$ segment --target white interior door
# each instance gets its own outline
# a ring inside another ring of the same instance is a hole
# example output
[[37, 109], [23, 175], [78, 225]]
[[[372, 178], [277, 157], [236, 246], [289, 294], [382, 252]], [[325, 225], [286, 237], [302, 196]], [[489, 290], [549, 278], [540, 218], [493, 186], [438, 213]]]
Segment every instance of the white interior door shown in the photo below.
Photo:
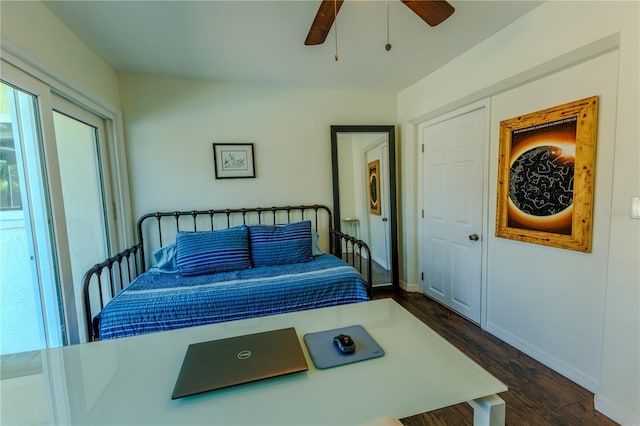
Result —
[[423, 161], [423, 212], [422, 259], [424, 284], [423, 291], [426, 295], [448, 306], [455, 311], [475, 322], [480, 323], [482, 272], [482, 246], [481, 241], [483, 206], [483, 157], [485, 138], [485, 112], [482, 108], [439, 122], [420, 126], [420, 138], [424, 148]]
[[[369, 211], [368, 215], [369, 227], [369, 237], [372, 260], [379, 264], [383, 269], [389, 269], [389, 238], [388, 205], [388, 183], [386, 178], [387, 174], [386, 166], [387, 162], [387, 144], [384, 142], [367, 151], [365, 156], [367, 164], [379, 159], [379, 179], [378, 183], [380, 192], [380, 214], [373, 214]], [[371, 189], [367, 188], [367, 196], [369, 191]], [[369, 170], [366, 166], [364, 170]], [[368, 178], [366, 182], [369, 186]]]

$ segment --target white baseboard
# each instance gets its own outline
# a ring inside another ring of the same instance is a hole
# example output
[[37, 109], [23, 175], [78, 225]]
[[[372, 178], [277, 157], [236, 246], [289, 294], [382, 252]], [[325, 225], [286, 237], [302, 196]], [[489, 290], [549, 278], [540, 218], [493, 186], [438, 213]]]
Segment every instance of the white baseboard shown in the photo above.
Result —
[[419, 292], [420, 290], [418, 284], [409, 284], [401, 280], [400, 279], [399, 285], [400, 283], [400, 288], [408, 292]]
[[565, 377], [583, 387], [593, 393], [597, 390], [598, 380], [576, 369], [544, 351], [532, 344], [488, 321], [485, 330], [524, 353], [528, 355]]
[[633, 413], [626, 409], [617, 405], [605, 398], [596, 394], [595, 399], [595, 409], [622, 426], [635, 426], [640, 425], [640, 417], [637, 413]]

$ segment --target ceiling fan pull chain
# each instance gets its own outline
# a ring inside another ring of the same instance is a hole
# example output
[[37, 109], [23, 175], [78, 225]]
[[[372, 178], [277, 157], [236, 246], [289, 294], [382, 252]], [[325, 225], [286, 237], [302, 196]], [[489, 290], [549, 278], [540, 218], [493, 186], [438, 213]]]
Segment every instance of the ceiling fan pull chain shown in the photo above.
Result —
[[389, 40], [390, 40], [390, 0], [387, 0], [387, 43], [385, 46], [386, 51], [390, 51], [392, 47]]
[[338, 33], [337, 24], [338, 26], [337, 19], [337, 0], [334, 0], [334, 24], [335, 44], [335, 61], [339, 61], [338, 48]]

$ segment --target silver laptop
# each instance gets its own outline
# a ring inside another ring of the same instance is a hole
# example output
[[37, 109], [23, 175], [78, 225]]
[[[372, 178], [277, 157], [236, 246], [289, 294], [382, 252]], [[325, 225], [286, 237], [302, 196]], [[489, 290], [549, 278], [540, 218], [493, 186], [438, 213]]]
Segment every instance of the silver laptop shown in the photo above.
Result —
[[235, 337], [193, 344], [189, 345], [171, 399], [177, 399], [186, 396], [269, 378], [309, 370], [295, 328], [282, 329]]

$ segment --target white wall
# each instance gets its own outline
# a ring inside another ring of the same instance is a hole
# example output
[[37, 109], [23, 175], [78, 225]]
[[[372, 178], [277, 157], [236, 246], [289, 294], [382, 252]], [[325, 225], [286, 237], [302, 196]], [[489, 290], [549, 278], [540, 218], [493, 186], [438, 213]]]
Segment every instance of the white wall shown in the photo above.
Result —
[[[417, 284], [417, 201], [418, 181], [416, 124], [477, 100], [491, 97], [488, 221], [487, 327], [496, 334], [596, 393], [596, 408], [622, 424], [637, 424], [640, 420], [639, 287], [640, 221], [628, 218], [630, 196], [640, 195], [638, 118], [640, 114], [638, 81], [639, 69], [639, 2], [547, 2], [398, 95], [398, 120], [401, 125], [401, 175], [405, 280]], [[601, 95], [596, 171], [593, 254], [586, 254], [494, 238], [499, 120], [593, 95]]]
[[65, 82], [83, 89], [83, 94], [90, 97], [97, 96], [115, 106], [119, 105], [117, 76], [113, 69], [71, 32], [51, 11], [38, 1], [2, 1], [0, 8], [0, 32], [2, 40], [2, 48], [12, 53], [17, 50], [21, 56], [25, 55], [36, 64]]
[[[226, 84], [173, 78], [125, 74], [119, 76], [121, 83], [121, 99], [125, 123], [131, 186], [135, 216], [159, 209], [176, 209], [266, 206], [306, 203], [321, 203], [332, 206], [332, 195], [330, 143], [330, 124], [387, 124], [395, 121], [396, 99], [394, 94], [386, 93], [323, 90], [283, 86], [259, 86]], [[214, 141], [255, 142], [256, 179], [214, 179], [212, 147]]]
[[[356, 185], [358, 174], [357, 170], [360, 163], [356, 161], [357, 157], [354, 140], [354, 135], [350, 134], [341, 134], [337, 133], [338, 167], [338, 172], [340, 189], [339, 193], [340, 199], [340, 213], [343, 218], [358, 217], [358, 201], [356, 198], [356, 190], [360, 188]], [[342, 232], [353, 233], [349, 229]]]
[[[500, 120], [595, 95], [600, 97], [598, 120], [596, 171], [592, 233], [592, 252], [587, 254], [561, 249], [553, 249], [496, 237], [493, 234], [496, 221], [495, 208], [489, 214], [487, 322], [487, 330], [512, 343], [594, 392], [598, 383], [604, 315], [605, 288], [609, 250], [609, 217], [606, 213], [611, 203], [617, 81], [617, 50], [588, 61], [521, 86], [491, 98], [490, 159], [498, 159]], [[497, 165], [494, 161], [490, 168], [489, 180], [490, 184], [489, 201], [493, 206], [497, 197]]]

